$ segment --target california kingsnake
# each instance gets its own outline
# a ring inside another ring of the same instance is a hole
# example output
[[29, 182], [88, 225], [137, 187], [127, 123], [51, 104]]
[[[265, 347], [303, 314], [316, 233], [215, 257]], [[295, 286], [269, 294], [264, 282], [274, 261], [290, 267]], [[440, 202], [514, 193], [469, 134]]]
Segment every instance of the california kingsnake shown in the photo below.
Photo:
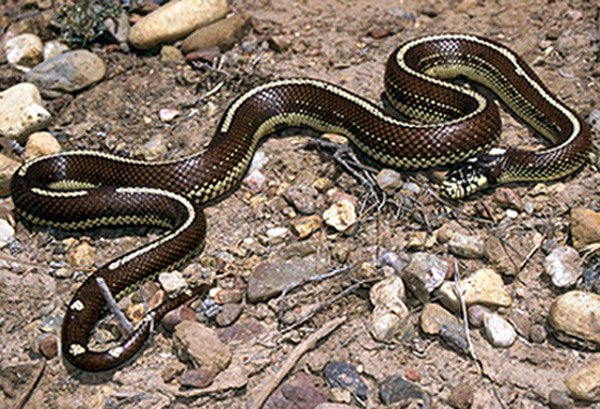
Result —
[[[176, 269], [200, 251], [206, 233], [202, 205], [228, 192], [240, 182], [260, 141], [284, 127], [309, 127], [318, 131], [344, 134], [361, 153], [383, 165], [403, 169], [417, 169], [458, 164], [442, 185], [442, 190], [448, 197], [459, 198], [491, 185], [515, 181], [550, 180], [570, 174], [582, 166], [591, 143], [589, 128], [574, 112], [556, 99], [527, 65], [509, 49], [494, 42], [472, 35], [445, 34], [415, 39], [403, 44], [388, 59], [385, 78], [386, 95], [401, 113], [422, 123], [403, 121], [387, 113], [377, 105], [333, 84], [313, 79], [283, 79], [254, 88], [236, 99], [225, 112], [214, 136], [204, 152], [178, 160], [150, 163], [99, 152], [75, 151], [38, 158], [22, 166], [12, 179], [12, 197], [18, 213], [31, 223], [68, 229], [86, 229], [107, 225], [154, 225], [170, 229], [166, 236], [110, 262], [98, 270], [81, 285], [68, 305], [62, 329], [62, 351], [65, 358], [79, 368], [94, 371], [110, 369], [126, 361], [140, 349], [149, 333], [150, 326], [166, 312], [193, 296], [202, 289], [194, 289], [150, 312], [120, 346], [101, 352], [91, 351], [87, 345], [90, 332], [107, 304], [99, 291], [96, 278], [103, 277], [113, 294], [121, 294], [135, 283], [160, 271]], [[534, 152], [514, 148], [492, 149], [499, 139], [501, 125], [497, 105], [481, 94], [443, 80], [464, 77], [491, 88], [511, 110], [555, 145], [550, 148]]]

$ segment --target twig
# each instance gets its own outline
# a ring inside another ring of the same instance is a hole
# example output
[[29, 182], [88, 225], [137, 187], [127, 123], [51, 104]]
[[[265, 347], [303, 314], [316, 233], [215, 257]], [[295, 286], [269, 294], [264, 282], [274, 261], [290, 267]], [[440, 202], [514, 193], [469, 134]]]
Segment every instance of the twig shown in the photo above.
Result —
[[29, 398], [35, 387], [38, 383], [45, 369], [46, 364], [45, 360], [41, 360], [41, 365], [34, 377], [28, 386], [23, 393], [15, 402], [12, 409], [22, 409]]
[[215, 94], [223, 87], [225, 81], [221, 81], [215, 86], [211, 89], [190, 103], [184, 103], [180, 105], [180, 108], [185, 109], [193, 107], [197, 105], [204, 100]]
[[95, 279], [102, 293], [102, 294], [107, 303], [108, 307], [128, 334], [132, 332], [134, 328], [133, 324], [128, 320], [118, 306], [112, 294], [105, 281], [101, 276]]
[[357, 288], [365, 284], [380, 281], [385, 277], [381, 276], [378, 276], [376, 277], [362, 280], [354, 284], [346, 289], [336, 296], [329, 300], [319, 305], [308, 312], [296, 322], [281, 330], [282, 334], [297, 327], [305, 322], [313, 316], [313, 315], [331, 305], [355, 290]]
[[281, 367], [274, 376], [263, 385], [258, 392], [251, 394], [257, 397], [247, 405], [247, 409], [260, 409], [273, 391], [282, 381], [293, 368], [299, 359], [308, 351], [314, 348], [317, 342], [328, 335], [344, 322], [346, 321], [346, 317], [337, 317], [327, 323], [297, 346], [283, 362]]
[[470, 335], [468, 321], [468, 316], [467, 311], [466, 304], [462, 295], [459, 282], [459, 271], [458, 264], [456, 260], [454, 260], [454, 280], [455, 288], [461, 307], [464, 325], [465, 333], [471, 357], [479, 366], [479, 363], [474, 351], [474, 349]]
[[531, 250], [527, 255], [525, 259], [521, 264], [519, 267], [518, 271], [520, 272], [527, 264], [538, 249], [540, 248], [546, 237], [545, 233], [540, 240], [538, 242]]

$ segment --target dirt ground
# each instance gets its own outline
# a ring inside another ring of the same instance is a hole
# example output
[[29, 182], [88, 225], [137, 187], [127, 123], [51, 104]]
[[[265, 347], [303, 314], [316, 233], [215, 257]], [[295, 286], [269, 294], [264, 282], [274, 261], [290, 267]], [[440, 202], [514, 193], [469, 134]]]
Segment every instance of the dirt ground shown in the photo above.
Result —
[[[222, 111], [237, 94], [271, 79], [304, 75], [331, 81], [373, 100], [380, 100], [385, 59], [404, 40], [423, 35], [444, 32], [472, 32], [501, 42], [523, 56], [556, 94], [585, 117], [600, 106], [600, 8], [595, 1], [575, 0], [513, 1], [353, 0], [243, 0], [231, 2], [231, 10], [246, 11], [265, 26], [262, 34], [252, 30], [226, 56], [244, 61], [230, 67], [233, 77], [183, 64], [164, 64], [156, 52], [127, 52], [102, 44], [90, 47], [108, 64], [107, 77], [89, 90], [46, 103], [54, 115], [50, 130], [56, 132], [64, 149], [90, 149], [133, 154], [154, 135], [161, 134], [169, 147], [160, 159], [181, 157], [198, 151], [209, 139]], [[176, 360], [170, 335], [161, 329], [142, 354], [122, 368], [105, 374], [88, 374], [66, 367], [61, 357], [50, 360], [27, 404], [27, 408], [244, 408], [259, 387], [278, 371], [282, 360], [308, 335], [343, 313], [348, 320], [301, 359], [292, 372], [301, 370], [321, 376], [323, 364], [336, 359], [362, 367], [361, 377], [369, 386], [367, 407], [381, 407], [379, 387], [387, 376], [419, 373], [419, 385], [432, 396], [432, 407], [446, 408], [449, 391], [460, 384], [469, 384], [474, 392], [474, 408], [544, 408], [551, 390], [564, 390], [563, 377], [596, 357], [592, 353], [566, 346], [551, 338], [539, 345], [520, 338], [510, 349], [495, 349], [477, 329], [471, 333], [476, 353], [485, 370], [483, 375], [474, 362], [444, 345], [438, 338], [425, 336], [416, 326], [411, 338], [387, 344], [375, 342], [366, 329], [371, 310], [367, 285], [362, 285], [289, 333], [277, 332], [279, 300], [245, 304], [240, 322], [255, 322], [261, 329], [251, 338], [230, 344], [233, 351], [242, 349], [252, 362], [231, 364], [244, 366], [244, 379], [232, 381], [233, 386], [207, 392], [182, 389], [162, 381], [161, 369]], [[538, 200], [528, 194], [531, 185], [511, 186], [524, 200], [543, 204], [530, 215], [522, 212], [513, 220], [492, 202], [490, 191], [448, 206], [435, 201], [420, 207], [432, 223], [428, 227], [412, 206], [396, 215], [393, 205], [369, 213], [353, 231], [343, 236], [327, 229], [306, 239], [324, 253], [323, 271], [374, 259], [375, 247], [401, 252], [414, 231], [429, 231], [456, 217], [475, 235], [499, 234], [523, 254], [530, 252], [532, 232], [553, 224], [553, 241], [568, 240], [568, 208], [576, 207], [600, 208], [597, 170], [589, 165], [572, 178], [548, 185], [548, 193]], [[290, 219], [281, 209], [277, 186], [328, 177], [338, 189], [361, 198], [367, 190], [332, 160], [330, 153], [303, 147], [303, 136], [270, 139], [260, 148], [268, 159], [264, 169], [270, 188], [257, 196], [243, 185], [230, 196], [207, 209], [208, 233], [205, 250], [188, 268], [206, 271], [217, 265], [245, 281], [258, 263], [299, 241], [292, 236], [269, 247], [260, 255], [237, 251], [246, 237], [262, 237], [269, 228], [289, 225]], [[63, 262], [65, 233], [16, 224], [18, 245], [0, 251], [0, 320], [1, 368], [30, 364], [26, 378], [6, 376], [2, 381], [4, 395], [0, 407], [10, 407], [30, 382], [41, 358], [30, 347], [44, 318], [54, 312], [60, 316], [76, 278], [58, 278], [50, 265]], [[542, 251], [538, 251], [516, 278], [505, 280], [514, 303], [510, 308], [523, 310], [533, 323], [546, 324], [550, 304], [560, 294], [542, 274]], [[364, 278], [358, 267], [347, 273], [299, 288], [285, 299], [288, 320], [296, 318]], [[153, 230], [105, 229], [84, 234], [96, 248], [95, 265], [100, 265], [160, 233]], [[504, 113], [503, 145], [543, 143], [510, 116]], [[247, 62], [258, 54], [262, 40], [276, 38], [287, 46], [286, 51], [260, 50], [261, 59], [252, 67]], [[158, 121], [158, 109], [178, 106], [183, 115], [169, 124]], [[21, 80], [20, 75], [3, 64], [0, 68], [3, 89]], [[460, 260], [462, 276], [489, 265], [485, 260]], [[424, 172], [402, 175], [423, 189], [435, 187]], [[184, 108], [223, 80], [223, 88], [197, 105]], [[368, 32], [375, 27], [390, 31], [384, 38], [373, 39]], [[482, 205], [492, 209], [494, 219], [480, 222]], [[422, 305], [413, 301], [410, 308], [416, 325]], [[13, 210], [10, 199], [0, 201], [3, 215]], [[350, 255], [342, 262], [332, 254], [342, 248]], [[447, 250], [439, 244], [428, 252], [443, 255]]]

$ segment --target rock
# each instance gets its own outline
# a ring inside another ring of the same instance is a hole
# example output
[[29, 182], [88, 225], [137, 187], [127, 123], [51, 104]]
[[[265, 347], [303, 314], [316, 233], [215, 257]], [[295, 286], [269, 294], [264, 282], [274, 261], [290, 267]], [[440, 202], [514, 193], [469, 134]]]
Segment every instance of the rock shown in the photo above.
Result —
[[437, 239], [441, 243], [445, 243], [449, 241], [457, 234], [464, 235], [468, 235], [468, 231], [457, 222], [453, 220], [446, 223], [435, 232]]
[[64, 53], [70, 50], [68, 46], [64, 44], [57, 40], [52, 40], [45, 43], [43, 53], [43, 60], [46, 60]]
[[186, 53], [198, 50], [206, 49], [211, 47], [218, 46], [223, 53], [234, 45], [245, 33], [249, 27], [250, 19], [250, 15], [246, 13], [239, 13], [206, 26], [198, 29], [186, 38], [181, 44], [182, 50]]
[[181, 51], [176, 47], [168, 45], [164, 45], [166, 46], [161, 47], [160, 56], [160, 61], [164, 63], [171, 63], [175, 64], [182, 63], [186, 60], [185, 59]]
[[167, 331], [172, 332], [179, 323], [183, 321], [196, 321], [197, 318], [194, 310], [190, 308], [186, 307], [181, 307], [174, 310], [170, 311], [163, 317], [161, 321], [163, 325]]
[[117, 43], [126, 45], [130, 29], [130, 25], [127, 13], [123, 10], [120, 15], [116, 18], [109, 18], [104, 21], [104, 25], [105, 29], [103, 35], [108, 38], [108, 39]]
[[330, 362], [325, 367], [323, 373], [330, 386], [334, 388], [340, 388], [348, 391], [362, 402], [367, 403], [367, 394], [368, 388], [365, 382], [361, 379], [354, 366], [346, 362]]
[[510, 322], [514, 327], [519, 335], [525, 338], [525, 339], [529, 338], [531, 327], [529, 316], [525, 311], [519, 308], [513, 308], [510, 312], [508, 318]]
[[185, 290], [187, 286], [187, 283], [180, 271], [174, 271], [172, 272], [164, 272], [159, 274], [158, 279], [160, 284], [167, 294], [171, 296], [175, 294], [179, 294]]
[[474, 259], [482, 258], [484, 254], [482, 240], [477, 237], [455, 233], [448, 243], [448, 248], [449, 252], [459, 257]]
[[455, 349], [459, 352], [467, 356], [469, 355], [469, 350], [467, 338], [465, 328], [458, 322], [449, 321], [440, 326], [440, 335], [447, 345]]
[[179, 361], [169, 363], [167, 366], [165, 366], [161, 372], [161, 377], [165, 383], [171, 382], [175, 377], [181, 375], [187, 368], [185, 364]]
[[267, 179], [265, 175], [261, 171], [257, 169], [248, 174], [248, 176], [244, 178], [243, 183], [254, 193], [260, 193], [264, 191], [267, 185]]
[[405, 328], [409, 314], [408, 308], [403, 303], [397, 305], [396, 311], [400, 310], [399, 306], [404, 308], [398, 313], [381, 306], [376, 306], [373, 311], [371, 317], [371, 321], [369, 327], [370, 332], [375, 340], [382, 342], [386, 342], [390, 341]]
[[446, 325], [451, 322], [458, 324], [457, 318], [440, 305], [433, 303], [427, 303], [424, 307], [420, 317], [420, 326], [423, 332], [430, 335], [438, 335], [440, 332], [440, 328], [442, 325]]
[[576, 208], [571, 210], [571, 235], [573, 246], [576, 250], [581, 250], [588, 245], [600, 242], [600, 213], [594, 211], [586, 208]]
[[547, 339], [548, 335], [546, 329], [543, 325], [537, 324], [533, 324], [531, 327], [529, 335], [529, 339], [534, 343], [538, 344], [542, 344]]
[[58, 342], [57, 338], [54, 334], [46, 333], [37, 337], [34, 342], [37, 350], [47, 359], [51, 359], [57, 356], [58, 348]]
[[208, 386], [212, 383], [214, 378], [214, 374], [212, 371], [202, 368], [198, 369], [190, 369], [186, 371], [179, 377], [179, 381], [181, 385], [185, 387], [196, 388], [204, 388]]
[[550, 409], [573, 409], [573, 402], [565, 392], [557, 390], [552, 390], [549, 395], [548, 400], [548, 405]]
[[5, 42], [5, 46], [6, 58], [9, 64], [21, 71], [26, 72], [43, 60], [43, 44], [40, 38], [33, 34], [21, 34]]
[[424, 301], [428, 300], [431, 293], [436, 289], [441, 286], [445, 279], [449, 269], [448, 263], [438, 256], [425, 253], [416, 253], [412, 255], [409, 263], [406, 267], [404, 271], [403, 277], [406, 284], [409, 289], [419, 300]]
[[256, 302], [264, 300], [274, 296], [278, 294], [286, 288], [298, 283], [315, 273], [315, 257], [306, 257], [299, 261], [264, 263], [259, 264], [251, 274], [248, 280], [247, 295], [249, 302]]
[[214, 295], [214, 299], [216, 303], [221, 305], [226, 304], [233, 304], [242, 302], [243, 296], [242, 291], [236, 288], [232, 289], [225, 289], [219, 288], [217, 292]]
[[323, 213], [323, 218], [326, 224], [336, 229], [337, 231], [342, 232], [346, 230], [356, 222], [356, 209], [354, 204], [348, 200], [343, 200], [334, 204]]
[[371, 302], [375, 307], [380, 306], [399, 313], [403, 313], [404, 307], [398, 304], [402, 304], [405, 297], [405, 291], [403, 282], [401, 278], [397, 276], [392, 276], [376, 283], [372, 286], [369, 293]]
[[368, 31], [368, 35], [373, 38], [376, 39], [381, 39], [389, 35], [390, 33], [389, 31], [383, 28], [379, 27], [373, 27]]
[[384, 168], [377, 174], [376, 179], [377, 184], [382, 191], [387, 192], [393, 192], [401, 188], [403, 183], [401, 174], [395, 170], [386, 168]]
[[2, 248], [14, 240], [15, 231], [12, 225], [8, 221], [4, 219], [0, 219], [0, 248]]
[[161, 133], [157, 133], [156, 135], [152, 136], [150, 140], [149, 140], [133, 153], [137, 157], [141, 157], [148, 161], [154, 161], [160, 159], [167, 151], [167, 145], [165, 140]]
[[316, 200], [318, 193], [314, 187], [304, 184], [297, 184], [289, 187], [284, 191], [283, 196], [298, 212], [305, 215], [309, 215], [315, 213], [317, 207]]
[[67, 251], [66, 260], [71, 266], [75, 267], [94, 266], [94, 259], [96, 251], [93, 245], [85, 241], [74, 246]]
[[491, 344], [496, 347], [503, 348], [507, 348], [513, 345], [516, 340], [517, 335], [515, 330], [510, 323], [501, 316], [495, 313], [486, 313], [483, 317], [483, 322], [486, 335]]
[[564, 381], [565, 385], [572, 396], [576, 399], [588, 402], [596, 402], [600, 401], [600, 360], [597, 360], [581, 368], [574, 373], [569, 375]]
[[185, 58], [187, 62], [198, 61], [203, 61], [212, 64], [216, 61], [220, 61], [222, 54], [219, 47], [215, 47], [211, 47], [206, 49], [194, 51], [187, 54]]
[[574, 285], [583, 272], [582, 261], [577, 251], [571, 247], [562, 245], [557, 247], [544, 259], [543, 264], [545, 271], [551, 278], [554, 285], [562, 288]]
[[229, 364], [231, 360], [232, 354], [229, 347], [222, 343], [215, 332], [211, 329], [197, 322], [188, 321], [184, 321], [176, 326], [173, 336], [173, 345], [179, 357], [185, 361], [190, 361], [196, 368], [203, 368], [213, 372], [215, 375], [226, 368]]
[[34, 132], [29, 137], [25, 149], [24, 156], [26, 160], [31, 160], [41, 156], [57, 153], [61, 151], [61, 147], [58, 141], [48, 132]]
[[271, 228], [266, 231], [266, 235], [268, 239], [268, 242], [262, 243], [264, 245], [275, 244], [283, 242], [289, 231], [286, 227], [273, 227], [275, 228]]
[[[171, 122], [180, 115], [181, 115], [181, 111], [177, 109], [173, 108], [163, 108], [159, 110], [158, 114], [161, 121], [167, 123]], [[165, 48], [167, 47], [163, 47], [163, 49]]]
[[140, 20], [130, 29], [128, 41], [132, 46], [139, 49], [148, 50], [162, 43], [168, 43], [183, 38], [198, 28], [207, 25], [224, 17], [227, 12], [227, 2], [223, 0], [172, 0]]
[[401, 275], [403, 274], [404, 270], [410, 261], [410, 257], [406, 253], [402, 253], [398, 254], [394, 252], [388, 251], [383, 254], [380, 259], [381, 263], [386, 266], [389, 266], [393, 268], [396, 274]]
[[0, 134], [10, 139], [23, 142], [29, 134], [45, 127], [48, 123], [50, 119], [50, 114], [43, 106], [41, 96], [36, 86], [26, 83], [20, 83], [0, 93], [0, 121]]
[[430, 407], [431, 399], [428, 394], [428, 393], [422, 390], [416, 385], [404, 379], [402, 376], [397, 375], [388, 378], [381, 384], [380, 391], [380, 395], [382, 400], [385, 405], [398, 404], [393, 407], [413, 407], [423, 409], [429, 409]]
[[470, 409], [473, 403], [474, 397], [473, 387], [469, 383], [464, 383], [456, 387], [451, 388], [448, 396], [447, 401], [449, 405], [456, 409]]
[[426, 249], [430, 249], [434, 247], [436, 243], [436, 239], [435, 235], [431, 235], [424, 231], [416, 231], [411, 234], [405, 249], [411, 250]]
[[35, 84], [44, 96], [51, 98], [59, 97], [65, 92], [70, 93], [78, 91], [95, 83], [104, 78], [106, 71], [106, 67], [102, 59], [93, 53], [86, 50], [76, 50], [67, 52], [51, 58], [36, 66], [25, 75], [25, 81]]
[[494, 202], [504, 209], [510, 209], [518, 211], [523, 211], [523, 204], [521, 199], [519, 195], [513, 190], [509, 188], [503, 187], [497, 187], [492, 198]]
[[467, 310], [468, 318], [469, 322], [473, 327], [478, 328], [483, 325], [483, 318], [486, 313], [490, 312], [490, 310], [483, 306], [475, 304], [468, 307]]
[[225, 304], [220, 311], [216, 317], [216, 323], [221, 327], [225, 327], [230, 325], [238, 319], [242, 312], [243, 308], [241, 304]]
[[39, 325], [39, 329], [43, 332], [48, 333], [55, 333], [62, 325], [63, 320], [61, 314], [53, 313], [42, 318], [42, 320]]
[[289, 44], [284, 37], [280, 36], [272, 36], [267, 39], [267, 42], [269, 46], [269, 48], [277, 53], [281, 53], [285, 52], [289, 48]]
[[[509, 307], [512, 301], [510, 296], [506, 290], [501, 276], [490, 269], [480, 269], [467, 278], [460, 280], [459, 286], [463, 295], [463, 300], [467, 306], [474, 304], [480, 304], [493, 307]], [[445, 282], [440, 289], [441, 299], [442, 303], [452, 310], [457, 311], [460, 307], [460, 303], [456, 294], [454, 282]]]
[[600, 311], [600, 295], [578, 291], [570, 291], [557, 298], [551, 307], [549, 320], [551, 325], [558, 335], [561, 334], [567, 337], [590, 342], [596, 345], [600, 345], [600, 333], [598, 330], [598, 311]]
[[516, 253], [502, 242], [502, 240], [494, 235], [490, 235], [484, 242], [484, 256], [493, 266], [498, 273], [506, 275], [513, 276], [518, 275], [518, 265], [516, 265], [511, 258], [512, 253], [516, 256]]
[[317, 215], [313, 215], [309, 216], [301, 217], [290, 222], [290, 227], [292, 232], [301, 239], [307, 238], [314, 232], [318, 230], [322, 227], [322, 219]]
[[266, 409], [280, 409], [284, 408], [305, 409], [311, 409], [322, 403], [327, 402], [327, 393], [321, 379], [313, 375], [309, 375], [303, 372], [297, 372], [279, 386], [271, 395], [261, 408]]

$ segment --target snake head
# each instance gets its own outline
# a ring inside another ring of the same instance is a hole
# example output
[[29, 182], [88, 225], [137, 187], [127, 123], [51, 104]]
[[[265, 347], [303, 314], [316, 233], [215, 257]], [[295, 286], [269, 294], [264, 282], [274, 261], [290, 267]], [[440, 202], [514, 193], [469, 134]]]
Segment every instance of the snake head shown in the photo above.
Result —
[[499, 169], [504, 150], [498, 149], [487, 153], [467, 160], [449, 171], [441, 185], [442, 194], [448, 198], [459, 199], [471, 195], [492, 185], [496, 184]]

